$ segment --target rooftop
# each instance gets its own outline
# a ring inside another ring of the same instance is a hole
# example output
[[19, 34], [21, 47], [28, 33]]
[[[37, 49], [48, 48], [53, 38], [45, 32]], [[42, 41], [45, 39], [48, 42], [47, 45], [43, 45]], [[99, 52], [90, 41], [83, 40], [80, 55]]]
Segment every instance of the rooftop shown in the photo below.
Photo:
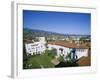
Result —
[[79, 66], [90, 66], [91, 64], [91, 60], [90, 56], [86, 57], [81, 57], [77, 62]]
[[33, 41], [31, 40], [24, 39], [23, 41], [28, 44], [31, 43], [33, 43]]
[[77, 48], [86, 49], [91, 48], [85, 45], [87, 44], [82, 44], [72, 43], [65, 41], [51, 41], [49, 42], [48, 43], [48, 44], [57, 45], [69, 48]]

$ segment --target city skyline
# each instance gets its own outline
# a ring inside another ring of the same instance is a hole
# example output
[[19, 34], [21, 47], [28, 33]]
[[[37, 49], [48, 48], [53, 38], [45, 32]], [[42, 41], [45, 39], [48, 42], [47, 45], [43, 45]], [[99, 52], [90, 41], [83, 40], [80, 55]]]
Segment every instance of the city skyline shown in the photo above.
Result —
[[65, 34], [75, 34], [90, 35], [91, 33], [91, 14], [89, 13], [78, 13], [72, 12], [74, 13], [70, 12], [59, 12], [43, 11], [39, 11], [27, 10], [23, 10], [23, 26], [24, 28], [35, 29], [40, 30], [53, 32]]

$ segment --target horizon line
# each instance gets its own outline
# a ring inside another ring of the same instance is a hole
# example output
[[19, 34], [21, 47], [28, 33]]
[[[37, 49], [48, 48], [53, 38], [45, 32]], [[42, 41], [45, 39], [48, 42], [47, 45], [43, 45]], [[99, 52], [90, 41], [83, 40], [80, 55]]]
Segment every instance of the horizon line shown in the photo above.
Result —
[[50, 31], [43, 30], [30, 28], [26, 27], [23, 27], [23, 29], [26, 29], [37, 30], [48, 32], [60, 34], [67, 35], [92, 35], [90, 34], [76, 34], [72, 33], [74, 34], [70, 33], [62, 33]]

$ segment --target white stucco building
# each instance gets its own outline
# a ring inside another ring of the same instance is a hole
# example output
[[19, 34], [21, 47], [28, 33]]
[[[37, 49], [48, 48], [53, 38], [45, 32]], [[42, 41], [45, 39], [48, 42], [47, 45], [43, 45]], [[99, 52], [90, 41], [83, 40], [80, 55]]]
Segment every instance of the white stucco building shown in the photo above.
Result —
[[57, 56], [58, 56], [62, 55], [60, 56], [64, 55], [67, 56], [68, 54], [71, 50], [70, 48], [62, 47], [64, 46], [56, 45], [48, 44], [48, 49], [50, 50], [54, 48], [57, 50]]
[[58, 56], [62, 55], [66, 57], [69, 53], [71, 53], [71, 57], [72, 59], [75, 58], [79, 59], [80, 58], [84, 56], [87, 57], [88, 55], [88, 50], [89, 50], [86, 46], [82, 45], [76, 45], [76, 42], [75, 44], [73, 43], [62, 42], [60, 41], [61, 42], [57, 41], [59, 42], [55, 41], [53, 42], [49, 42], [48, 45], [48, 49], [50, 49], [55, 48], [57, 51], [57, 56], [60, 57]]
[[31, 55], [35, 54], [39, 54], [43, 53], [46, 49], [45, 42], [46, 44], [45, 37], [37, 37], [39, 41], [37, 42], [26, 43], [25, 46], [27, 55], [31, 54]]
[[71, 54], [71, 58], [74, 59], [78, 58], [76, 59], [78, 59], [84, 56], [87, 57], [88, 56], [88, 52], [89, 48], [82, 44], [81, 45], [77, 45], [77, 43], [72, 43], [61, 41], [52, 41], [47, 43], [48, 48], [46, 48], [46, 42], [45, 37], [38, 37], [36, 38], [40, 41], [36, 42], [26, 43], [25, 46], [27, 55], [32, 54], [30, 55], [37, 54], [41, 54], [42, 53], [47, 49], [51, 50], [51, 49], [55, 48], [57, 51], [57, 56], [55, 57], [59, 57], [61, 55], [62, 57], [62, 54], [65, 58], [68, 54]]

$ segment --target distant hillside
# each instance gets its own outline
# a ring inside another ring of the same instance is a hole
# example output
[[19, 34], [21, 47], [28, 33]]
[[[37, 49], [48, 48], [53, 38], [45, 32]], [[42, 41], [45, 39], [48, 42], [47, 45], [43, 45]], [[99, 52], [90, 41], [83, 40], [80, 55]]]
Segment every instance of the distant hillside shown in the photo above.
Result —
[[33, 29], [24, 28], [23, 31], [24, 40], [25, 39], [31, 39], [37, 37], [42, 37], [43, 36], [44, 37], [51, 38], [55, 37], [56, 39], [56, 37], [61, 38], [65, 38], [67, 36], [65, 34], [61, 34], [59, 33], [46, 31]]
[[71, 37], [75, 36], [74, 37], [76, 36], [77, 37], [82, 37], [80, 36], [84, 37], [88, 37], [87, 38], [91, 36], [89, 35], [77, 35], [73, 34], [75, 35], [69, 34], [63, 34], [54, 32], [46, 31], [41, 30], [33, 29], [24, 28], [23, 31], [23, 38], [26, 39], [31, 40], [35, 38], [36, 37], [46, 37], [48, 39], [55, 39], [53, 40], [57, 39], [55, 40], [63, 39], [70, 36]]

